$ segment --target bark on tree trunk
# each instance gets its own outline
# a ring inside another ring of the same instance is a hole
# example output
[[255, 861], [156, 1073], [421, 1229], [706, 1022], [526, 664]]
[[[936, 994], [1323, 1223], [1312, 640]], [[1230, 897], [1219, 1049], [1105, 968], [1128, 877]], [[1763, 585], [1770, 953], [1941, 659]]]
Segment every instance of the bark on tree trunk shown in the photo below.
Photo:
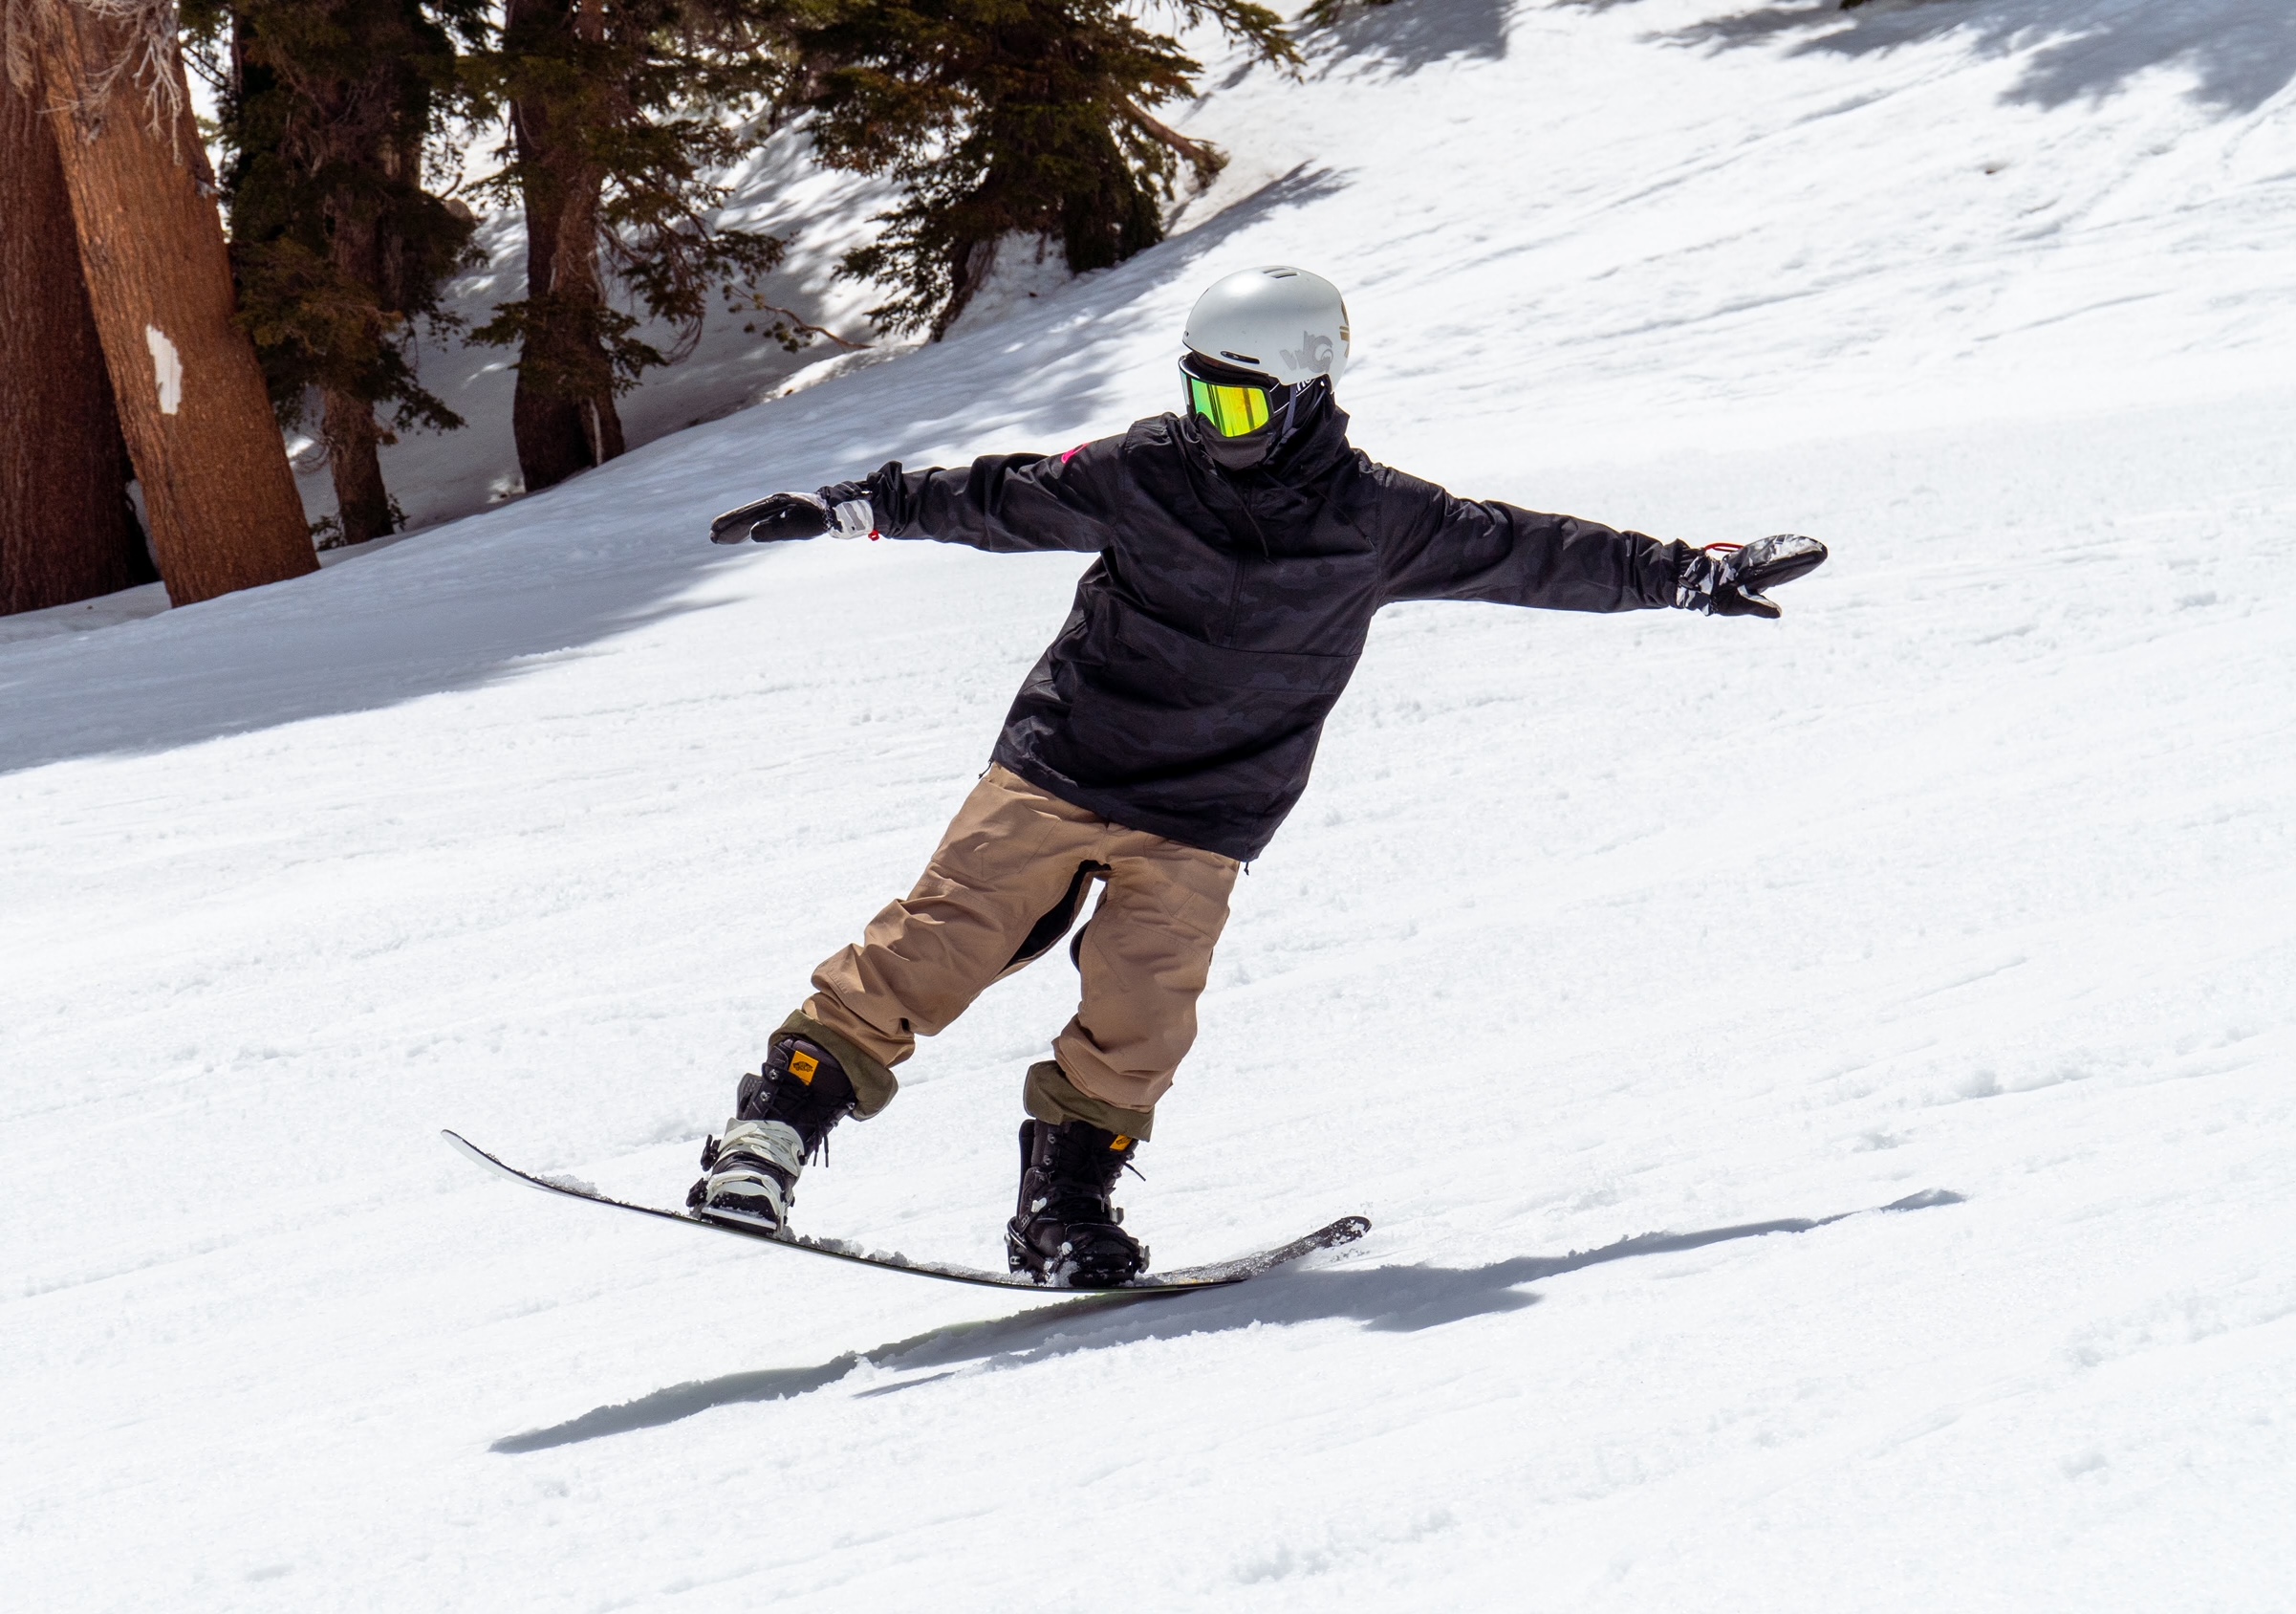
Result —
[[0, 71], [0, 615], [65, 604], [156, 578], [126, 493], [131, 470], [83, 282], [68, 196], [53, 132], [31, 96]]
[[994, 270], [1001, 243], [998, 237], [961, 242], [953, 248], [950, 258], [951, 294], [932, 323], [928, 339], [940, 342]]
[[395, 531], [392, 508], [379, 463], [379, 447], [381, 437], [371, 404], [347, 393], [328, 388], [322, 394], [321, 438], [328, 455], [340, 529], [336, 544], [348, 545], [367, 542]]
[[[153, 135], [140, 86], [124, 76], [106, 87], [103, 75], [133, 48], [127, 26], [65, 4], [40, 40], [44, 103], [55, 126], [90, 299], [127, 444], [142, 490], [162, 578], [178, 606], [316, 570], [306, 521], [251, 343], [235, 323], [232, 284], [213, 184], [185, 97], [170, 132]], [[166, 63], [182, 90], [181, 61]]]
[[[337, 542], [344, 545], [363, 543], [393, 532], [395, 523], [379, 463], [379, 447], [383, 437], [369, 402], [331, 387], [322, 393], [321, 439], [328, 454], [340, 531]], [[331, 246], [334, 266], [355, 283], [376, 288], [382, 307], [389, 312], [380, 230], [361, 198], [352, 197], [335, 211]]]
[[[521, 354], [513, 398], [513, 433], [526, 490], [535, 491], [624, 452], [623, 431], [616, 404], [611, 365], [598, 333], [596, 316], [605, 308], [596, 240], [603, 179], [542, 97], [514, 99], [511, 108], [512, 129], [524, 168], [523, 194], [527, 226], [530, 324]], [[509, 0], [505, 34], [527, 31], [594, 38], [604, 24], [594, 0]]]

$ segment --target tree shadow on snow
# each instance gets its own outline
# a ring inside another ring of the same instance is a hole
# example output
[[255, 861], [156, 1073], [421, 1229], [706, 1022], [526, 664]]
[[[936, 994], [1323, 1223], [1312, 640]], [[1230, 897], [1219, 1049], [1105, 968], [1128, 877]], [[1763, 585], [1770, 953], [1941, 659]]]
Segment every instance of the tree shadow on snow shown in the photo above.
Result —
[[[421, 696], [485, 687], [707, 603], [699, 588], [720, 566], [773, 564], [770, 551], [720, 549], [705, 538], [712, 514], [766, 492], [863, 474], [889, 458], [916, 464], [945, 453], [1070, 447], [1082, 422], [1132, 398], [1145, 414], [1165, 406], [1170, 374], [1144, 377], [1137, 360], [1149, 326], [1172, 319], [1157, 294], [1194, 275], [1239, 233], [1342, 189], [1339, 175], [1304, 164], [1188, 230], [1115, 269], [1085, 276], [1010, 316], [778, 402], [664, 437], [599, 469], [512, 505], [427, 530], [314, 575], [109, 627], [0, 645], [0, 774], [75, 758], [152, 753], [312, 718], [384, 709]], [[825, 638], [859, 624], [815, 621]]]
[[[861, 1367], [918, 1376], [856, 1391], [859, 1398], [891, 1395], [966, 1371], [1014, 1369], [1073, 1354], [1158, 1340], [1334, 1320], [1354, 1320], [1373, 1332], [1414, 1332], [1477, 1317], [1525, 1309], [1540, 1299], [1520, 1286], [1599, 1264], [1773, 1234], [1808, 1232], [1862, 1212], [1852, 1211], [1815, 1218], [1790, 1218], [1686, 1232], [1649, 1233], [1558, 1257], [1521, 1256], [1468, 1270], [1419, 1266], [1288, 1270], [1232, 1288], [1162, 1298], [1091, 1297], [1035, 1309], [1014, 1317], [942, 1329], [804, 1367], [756, 1370], [671, 1386], [625, 1403], [599, 1407], [564, 1423], [504, 1437], [489, 1448], [498, 1453], [524, 1453], [662, 1426], [722, 1406], [790, 1399], [833, 1385]], [[1880, 1209], [1900, 1211], [1961, 1203], [1961, 1194], [1929, 1189]]]
[[2048, 108], [2105, 98], [2146, 70], [2178, 64], [2195, 74], [2192, 99], [2225, 116], [2254, 112], [2296, 80], [2296, 6], [2274, 0], [1877, 0], [1845, 11], [1832, 0], [1769, 5], [1657, 36], [1668, 41], [1727, 49], [1798, 39], [1792, 53], [1864, 56], [1953, 33], [1963, 34], [1988, 56], [2025, 55], [2025, 72], [2003, 98], [2009, 102]]
[[1459, 57], [1495, 62], [1507, 55], [1509, 23], [1519, 0], [1391, 0], [1390, 4], [1355, 10], [1315, 38], [1314, 55], [1325, 73], [1365, 66], [1391, 78], [1407, 76], [1435, 64]]

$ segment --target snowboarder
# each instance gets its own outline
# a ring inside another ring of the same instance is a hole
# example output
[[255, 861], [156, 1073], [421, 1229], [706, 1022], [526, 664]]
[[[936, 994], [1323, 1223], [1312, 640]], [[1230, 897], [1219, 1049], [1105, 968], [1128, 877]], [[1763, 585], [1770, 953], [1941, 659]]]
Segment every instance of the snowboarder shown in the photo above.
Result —
[[988, 985], [1048, 953], [1067, 935], [1095, 884], [1098, 902], [1069, 949], [1082, 979], [1080, 1008], [1024, 1080], [1020, 1196], [1006, 1236], [1010, 1266], [1051, 1284], [1120, 1285], [1148, 1262], [1110, 1200], [1196, 1035], [1196, 1008], [1239, 869], [1262, 851], [1304, 790], [1323, 723], [1350, 679], [1377, 609], [1399, 600], [1462, 600], [1593, 612], [1673, 606], [1716, 615], [1779, 616], [1763, 591], [1818, 566], [1825, 547], [1798, 535], [1700, 549], [1498, 503], [1463, 501], [1354, 450], [1332, 391], [1350, 358], [1349, 316], [1337, 288], [1304, 270], [1270, 266], [1223, 277], [1195, 303], [1183, 334], [1181, 408], [1061, 454], [992, 454], [963, 469], [882, 468], [867, 478], [761, 499], [715, 520], [717, 543], [839, 536], [927, 537], [988, 550], [1094, 552], [1066, 622], [1020, 688], [984, 777], [968, 796], [915, 887], [812, 974], [813, 992], [770, 1037], [762, 1069], [741, 1079], [735, 1116], [708, 1145], [688, 1204], [704, 1216], [785, 1228], [800, 1169], [841, 1118], [880, 1113], [918, 1037], [944, 1030]]

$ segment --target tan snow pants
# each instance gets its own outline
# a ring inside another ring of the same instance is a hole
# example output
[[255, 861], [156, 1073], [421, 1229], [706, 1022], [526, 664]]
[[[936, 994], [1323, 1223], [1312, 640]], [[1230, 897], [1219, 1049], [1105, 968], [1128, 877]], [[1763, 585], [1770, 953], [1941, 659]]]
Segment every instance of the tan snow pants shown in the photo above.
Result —
[[1081, 1006], [1052, 1043], [1055, 1058], [1030, 1069], [1024, 1100], [1030, 1114], [1051, 1122], [1083, 1120], [1118, 1133], [1148, 1137], [1155, 1108], [1196, 1036], [1196, 1004], [1227, 913], [1238, 861], [1113, 823], [1051, 795], [997, 764], [969, 794], [910, 896], [887, 905], [868, 926], [861, 941], [826, 960], [812, 977], [815, 991], [788, 1027], [814, 1036], [848, 1067], [865, 1117], [889, 1103], [897, 1084], [890, 1069], [911, 1057], [918, 1036], [937, 1034], [954, 1021], [989, 984], [1055, 948], [1095, 882], [1106, 887], [1078, 942]]

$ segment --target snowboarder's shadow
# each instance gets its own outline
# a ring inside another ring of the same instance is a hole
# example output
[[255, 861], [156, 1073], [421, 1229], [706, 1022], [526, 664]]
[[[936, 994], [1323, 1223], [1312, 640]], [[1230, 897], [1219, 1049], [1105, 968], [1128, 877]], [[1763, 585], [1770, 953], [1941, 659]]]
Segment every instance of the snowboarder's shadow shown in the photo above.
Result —
[[[598, 1407], [564, 1423], [504, 1437], [490, 1447], [495, 1452], [523, 1453], [672, 1423], [717, 1407], [792, 1398], [835, 1385], [865, 1365], [877, 1375], [909, 1375], [856, 1390], [859, 1398], [891, 1395], [965, 1372], [1013, 1369], [1064, 1356], [1154, 1340], [1321, 1320], [1351, 1320], [1374, 1331], [1407, 1332], [1533, 1306], [1541, 1298], [1520, 1286], [1598, 1264], [1769, 1234], [1810, 1231], [1857, 1212], [1787, 1219], [1677, 1233], [1650, 1233], [1558, 1257], [1521, 1256], [1468, 1270], [1426, 1266], [1334, 1267], [1283, 1271], [1236, 1287], [1158, 1298], [1098, 1296], [1040, 1307], [1014, 1317], [947, 1327], [805, 1367], [764, 1369], [670, 1386], [629, 1402]], [[1933, 1189], [1883, 1208], [1899, 1211], [1958, 1203], [1961, 1195]]]

